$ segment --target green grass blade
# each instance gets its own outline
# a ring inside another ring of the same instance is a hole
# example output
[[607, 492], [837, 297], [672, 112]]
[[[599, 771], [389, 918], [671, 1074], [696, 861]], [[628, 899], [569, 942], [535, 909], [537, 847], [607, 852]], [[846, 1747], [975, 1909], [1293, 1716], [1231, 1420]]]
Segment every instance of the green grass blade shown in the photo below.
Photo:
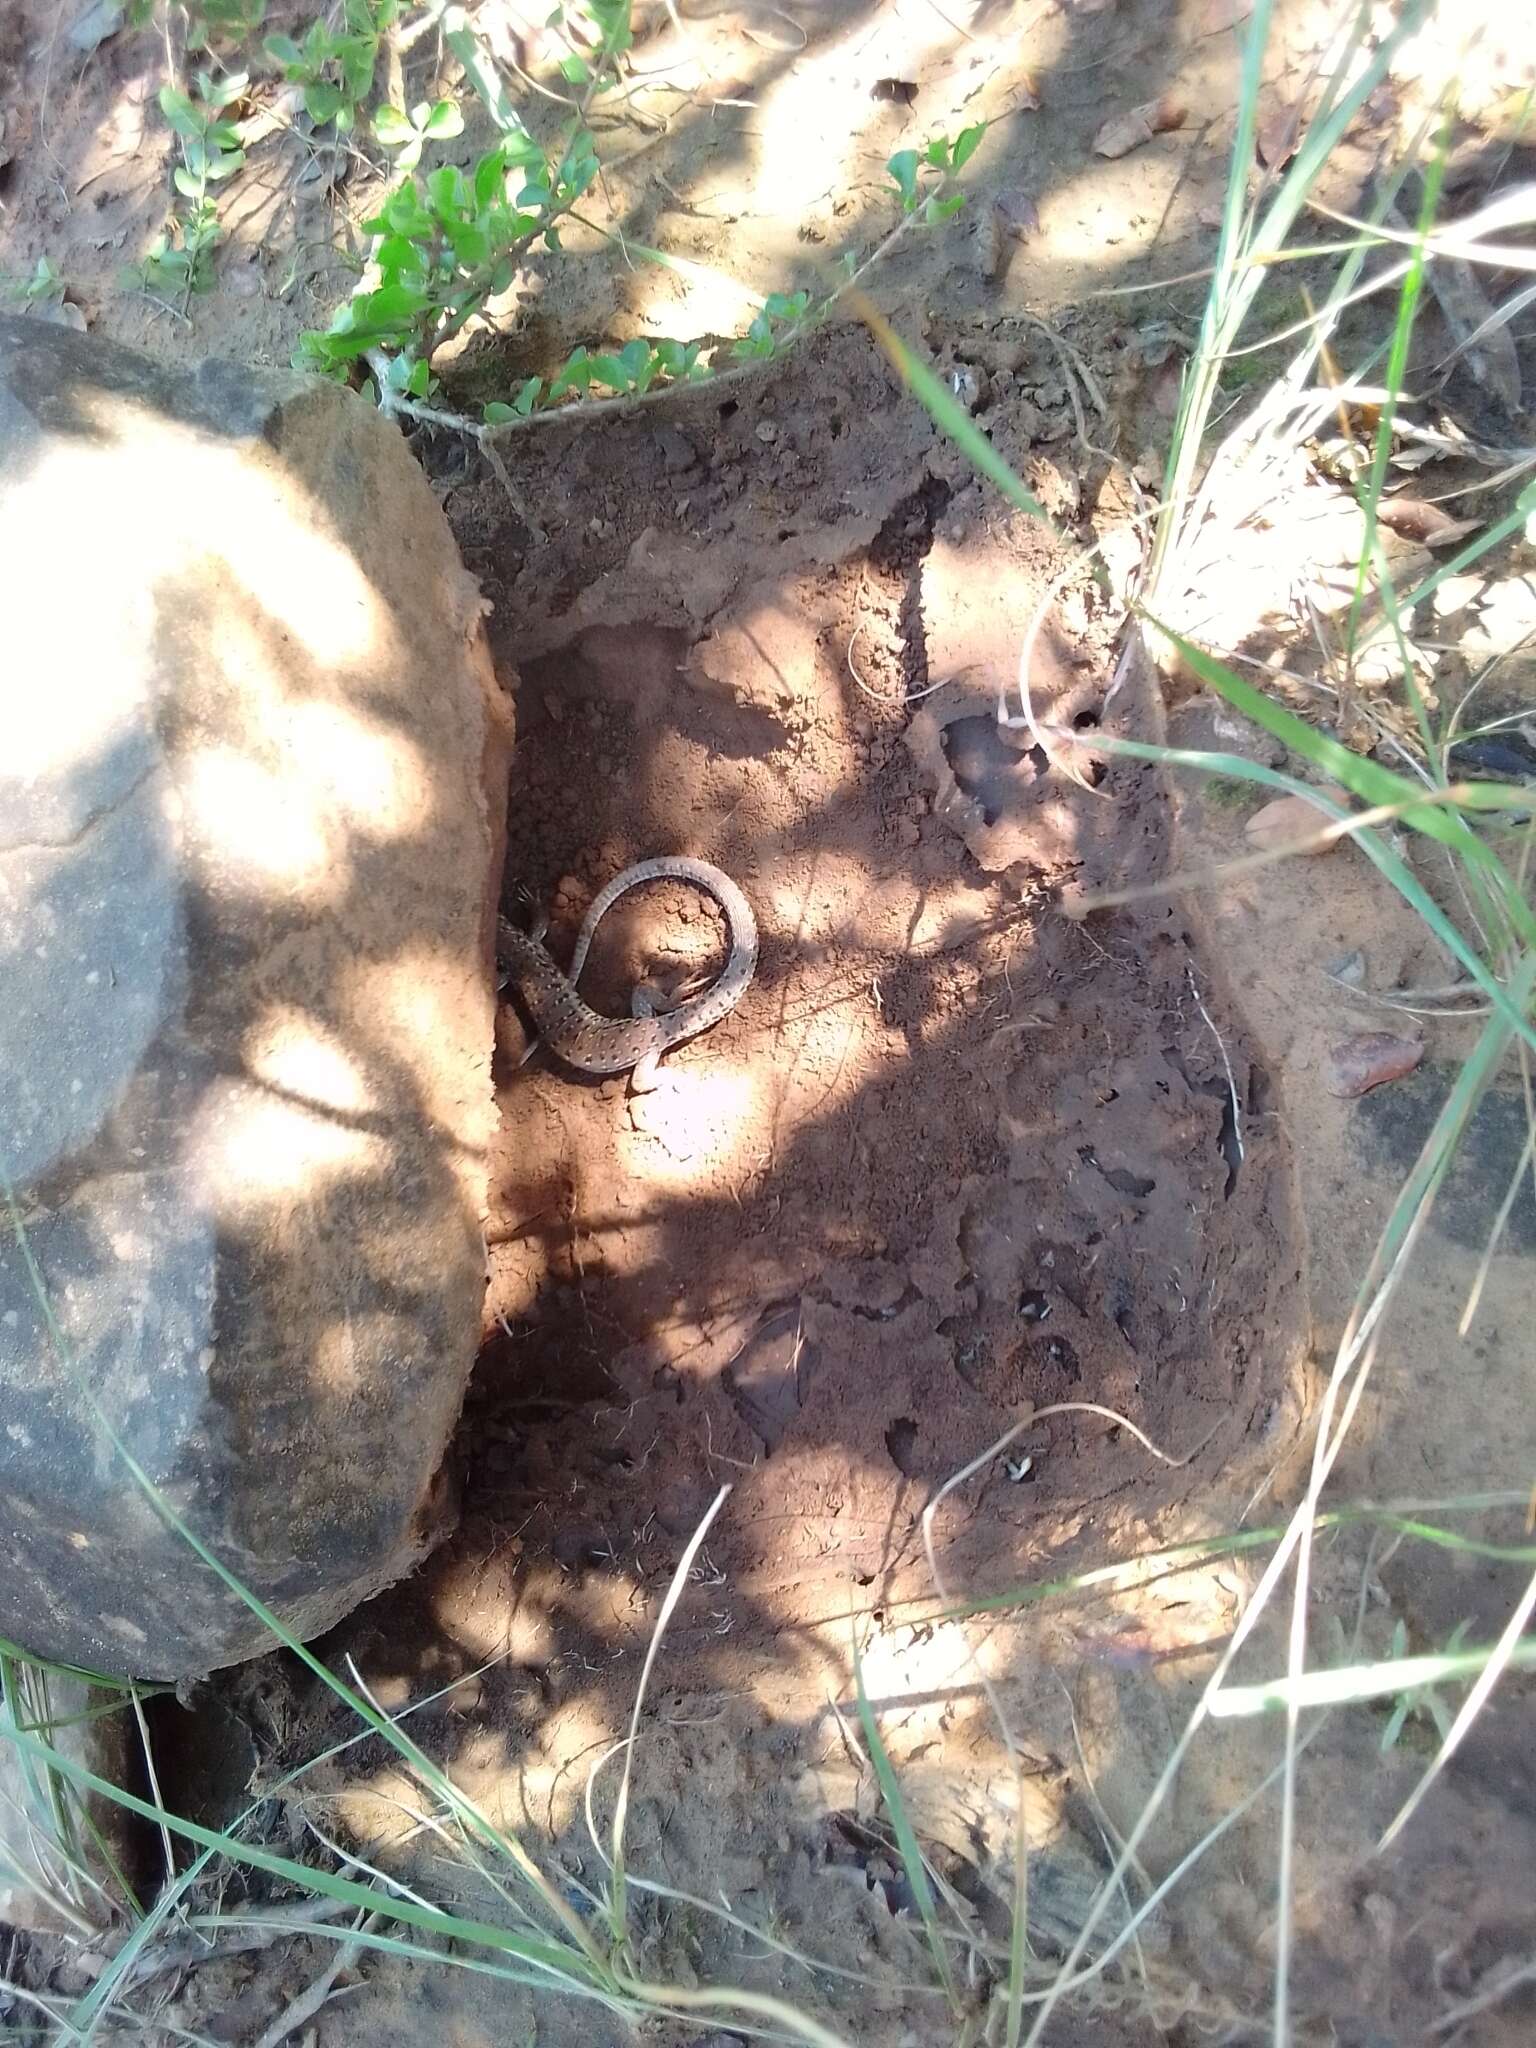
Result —
[[549, 1940], [534, 1940], [495, 1926], [400, 1898], [382, 1897], [375, 1887], [316, 1868], [167, 1811], [54, 1752], [36, 1738], [15, 1731], [7, 1739], [81, 1786], [201, 1847], [219, 1851], [231, 1861], [279, 1877], [310, 1894], [318, 1892], [343, 1903], [386, 1914], [391, 1919], [449, 1939], [462, 1940], [520, 1957], [569, 1982], [578, 1978], [584, 1956]]
[[908, 1814], [898, 1780], [864, 1685], [861, 1658], [856, 1637], [853, 1642], [853, 1663], [858, 1714], [883, 1801], [889, 1816], [905, 1873], [919, 1911], [939, 1978], [952, 2010], [958, 2015], [961, 2009], [924, 1859]]
[[[1379, 412], [1370, 472], [1361, 498], [1365, 530], [1346, 630], [1346, 645], [1353, 656], [1371, 566], [1382, 567], [1378, 545], [1378, 518], [1413, 331], [1425, 273], [1427, 240], [1434, 223], [1448, 155], [1451, 125], [1444, 121], [1423, 185], [1417, 236], [1400, 289], [1397, 312], [1385, 378], [1387, 397]], [[1416, 704], [1427, 753], [1433, 754], [1433, 743], [1421, 699]]]
[[1055, 529], [1044, 507], [977, 427], [972, 419], [929, 366], [901, 340], [877, 309], [859, 292], [849, 298], [893, 365], [937, 425], [983, 475], [1017, 508], [1040, 521], [1055, 534]]
[[[1370, 805], [1407, 805], [1418, 793], [1418, 785], [1381, 764], [1354, 753], [1293, 714], [1214, 657], [1152, 618], [1151, 626], [1175, 647], [1194, 673], [1241, 712]], [[1524, 943], [1536, 946], [1536, 916], [1494, 854], [1472, 831], [1455, 806], [1427, 805], [1405, 812], [1405, 823], [1457, 852], [1489, 877]], [[1530, 809], [1530, 792], [1493, 786], [1469, 795], [1468, 805]]]
[[730, 1485], [722, 1486], [679, 1559], [652, 1634], [635, 1694], [613, 1822], [609, 1911], [610, 1925], [615, 1943], [622, 1948], [627, 1941], [625, 1876], [625, 1829], [634, 1755], [639, 1739], [639, 1725], [649, 1681], [662, 1638], [707, 1533], [729, 1495]]
[[[1497, 1644], [1452, 1652], [1432, 1653], [1328, 1669], [1308, 1670], [1298, 1679], [1283, 1678], [1244, 1686], [1223, 1687], [1213, 1697], [1210, 1707], [1212, 1719], [1240, 1719], [1297, 1708], [1302, 1710], [1395, 1697], [1431, 1686], [1459, 1683], [1482, 1677], [1495, 1655]], [[1536, 1641], [1514, 1643], [1506, 1660], [1511, 1669], [1536, 1669]]]

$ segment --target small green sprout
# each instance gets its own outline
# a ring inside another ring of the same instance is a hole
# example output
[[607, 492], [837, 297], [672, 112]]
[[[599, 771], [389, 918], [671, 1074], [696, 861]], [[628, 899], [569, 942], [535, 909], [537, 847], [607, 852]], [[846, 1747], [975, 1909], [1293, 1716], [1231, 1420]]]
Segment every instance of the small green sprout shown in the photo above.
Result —
[[391, 105], [380, 106], [373, 118], [373, 131], [376, 138], [385, 148], [394, 152], [396, 169], [403, 174], [414, 171], [420, 161], [427, 140], [446, 140], [462, 135], [464, 125], [462, 113], [456, 101], [444, 97], [433, 103], [421, 102], [411, 108], [408, 114]]

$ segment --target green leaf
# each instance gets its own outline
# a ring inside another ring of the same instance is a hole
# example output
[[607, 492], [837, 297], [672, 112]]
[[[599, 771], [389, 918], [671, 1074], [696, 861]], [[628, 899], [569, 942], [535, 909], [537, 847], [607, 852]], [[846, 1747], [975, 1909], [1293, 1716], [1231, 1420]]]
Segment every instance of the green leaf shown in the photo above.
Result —
[[326, 81], [316, 81], [305, 86], [304, 93], [305, 109], [312, 121], [319, 125], [334, 119], [345, 104], [344, 97], [339, 87]]
[[212, 180], [221, 181], [233, 175], [241, 169], [246, 161], [244, 150], [235, 150], [222, 153], [210, 161], [207, 174]]
[[452, 165], [443, 165], [434, 170], [425, 181], [428, 204], [440, 220], [445, 222], [461, 218], [467, 209], [468, 188], [462, 172]]
[[943, 199], [936, 197], [929, 198], [924, 207], [923, 220], [925, 225], [934, 225], [951, 216], [965, 204], [965, 195], [961, 193], [954, 193]]
[[349, 101], [355, 103], [364, 99], [372, 89], [376, 63], [377, 39], [371, 36], [352, 36], [343, 39], [338, 51], [341, 61], [342, 83]]
[[685, 345], [674, 339], [664, 339], [656, 344], [655, 353], [657, 362], [661, 370], [669, 376], [677, 378], [687, 377], [696, 370], [701, 347], [700, 343], [692, 342]]
[[387, 104], [378, 108], [373, 117], [372, 126], [375, 137], [384, 147], [393, 148], [415, 139], [417, 131], [410, 119], [398, 108]]
[[922, 161], [933, 168], [946, 169], [950, 167], [950, 144], [946, 137], [938, 137], [928, 143], [922, 155]]
[[527, 131], [510, 99], [497, 67], [475, 33], [464, 24], [446, 28], [444, 40], [463, 66], [466, 74], [488, 109], [495, 125], [505, 135], [527, 138]]
[[460, 266], [467, 270], [475, 270], [487, 262], [490, 251], [489, 240], [485, 232], [477, 226], [456, 221], [446, 221], [444, 225], [444, 233]]
[[532, 410], [543, 380], [537, 376], [531, 376], [519, 388], [514, 403], [514, 408], [519, 416], [526, 417]]
[[455, 138], [463, 132], [464, 122], [462, 111], [457, 102], [449, 98], [443, 98], [434, 103], [428, 113], [423, 128], [424, 134], [435, 139]]
[[381, 240], [374, 252], [374, 259], [383, 278], [387, 280], [402, 276], [424, 278], [422, 251], [414, 241], [404, 236], [390, 235]]
[[591, 380], [591, 369], [587, 350], [584, 345], [578, 345], [549, 387], [549, 397], [552, 402], [570, 389], [587, 389]]
[[963, 130], [955, 140], [950, 166], [957, 171], [967, 163], [987, 133], [990, 123], [983, 121]]
[[177, 190], [188, 198], [197, 199], [202, 196], [202, 181], [184, 166], [177, 166], [173, 172], [173, 182]]
[[415, 362], [408, 381], [407, 388], [411, 395], [424, 400], [429, 392], [431, 381], [430, 365], [426, 358], [421, 358]]
[[900, 191], [906, 210], [910, 211], [915, 206], [919, 163], [917, 152], [911, 148], [896, 153], [889, 158], [886, 168]]
[[481, 207], [487, 206], [502, 193], [506, 178], [506, 160], [502, 150], [497, 148], [482, 156], [476, 164], [473, 176], [473, 186], [476, 202]]
[[869, 1756], [910, 1890], [927, 1935], [934, 1963], [953, 2012], [961, 2011], [926, 1865], [906, 1808], [897, 1777], [866, 1691], [857, 1639], [853, 1641], [853, 1663], [856, 1705]]
[[638, 377], [651, 361], [653, 356], [652, 344], [642, 338], [634, 338], [619, 353], [619, 360], [630, 379]]
[[164, 85], [159, 89], [158, 100], [165, 118], [176, 133], [188, 138], [201, 137], [207, 126], [207, 120], [185, 93], [170, 85]]
[[552, 252], [560, 252], [562, 247], [558, 229], [552, 226], [545, 230], [543, 237], [545, 247]]
[[558, 69], [569, 84], [582, 85], [591, 81], [592, 73], [584, 58], [577, 54], [571, 54], [560, 60]]
[[614, 354], [604, 353], [590, 358], [591, 381], [601, 382], [617, 392], [623, 393], [629, 391], [631, 380], [624, 364]]
[[512, 405], [499, 401], [492, 401], [483, 405], [483, 422], [488, 425], [497, 425], [512, 422], [519, 416]]
[[365, 324], [379, 334], [407, 327], [429, 304], [427, 293], [403, 278], [396, 278], [352, 302], [360, 329]]
[[23, 295], [30, 300], [36, 300], [56, 295], [62, 295], [64, 286], [62, 277], [45, 254], [37, 258], [31, 277], [23, 288]]
[[[431, 216], [421, 204], [420, 197], [413, 183], [407, 181], [390, 194], [379, 218], [393, 233], [419, 240], [431, 235], [435, 225]], [[367, 224], [371, 232], [378, 232], [373, 223]]]

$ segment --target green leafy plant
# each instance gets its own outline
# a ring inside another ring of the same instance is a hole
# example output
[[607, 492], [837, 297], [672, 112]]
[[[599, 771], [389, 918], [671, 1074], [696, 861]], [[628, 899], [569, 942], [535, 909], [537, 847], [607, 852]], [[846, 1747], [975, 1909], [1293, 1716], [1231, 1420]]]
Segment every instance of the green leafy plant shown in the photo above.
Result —
[[739, 361], [770, 357], [776, 353], [785, 334], [804, 318], [810, 303], [810, 292], [802, 290], [792, 294], [776, 293], [770, 294], [748, 328], [747, 334], [732, 345], [731, 355]]
[[446, 140], [462, 134], [464, 125], [462, 113], [456, 101], [445, 97], [433, 103], [420, 102], [406, 112], [390, 105], [380, 106], [373, 118], [374, 136], [385, 148], [394, 152], [396, 169], [403, 174], [416, 170], [427, 140]]
[[[193, 54], [219, 45], [241, 44], [260, 27], [266, 13], [266, 0], [180, 0], [174, 11], [182, 29], [185, 48]], [[161, 0], [129, 0], [125, 21], [130, 29], [144, 28], [171, 11]]]
[[[598, 33], [598, 47], [591, 56], [573, 48], [559, 63], [559, 71], [568, 84], [587, 87], [589, 98], [617, 81], [620, 75], [618, 61], [633, 42], [631, 0], [587, 0], [581, 12], [589, 18]], [[559, 26], [568, 12], [563, 7], [556, 7], [549, 24]]]
[[[301, 336], [296, 363], [345, 380], [365, 361], [381, 397], [418, 404], [434, 394], [432, 358], [489, 299], [507, 290], [532, 245], [560, 250], [560, 223], [595, 182], [600, 164], [581, 111], [557, 151], [542, 148], [517, 113], [495, 62], [460, 5], [442, 10], [442, 34], [500, 134], [469, 174], [448, 165], [421, 179], [416, 170], [426, 142], [461, 132], [462, 118], [451, 101], [378, 110], [373, 132], [407, 175], [364, 229], [373, 238], [364, 281], [326, 327]], [[832, 306], [910, 225], [936, 223], [954, 212], [964, 197], [946, 187], [983, 141], [985, 122], [892, 158], [890, 170], [903, 204], [903, 219], [863, 265], [849, 264], [841, 281], [817, 302], [808, 289], [770, 294], [730, 354], [739, 369], [781, 353]], [[597, 391], [608, 404], [640, 399], [669, 385], [715, 374], [718, 351], [706, 361], [702, 343], [638, 338], [613, 351], [578, 346], [550, 377], [526, 377], [509, 398], [489, 402], [478, 425], [440, 413], [439, 419], [480, 435]], [[597, 30], [593, 57], [573, 55], [562, 68], [569, 83], [586, 85], [582, 108], [611, 76], [632, 39], [630, 0], [589, 0], [583, 11]], [[302, 43], [270, 36], [265, 47], [310, 94], [317, 85], [333, 85], [326, 68], [340, 63], [338, 38], [317, 22]], [[396, 0], [348, 0], [346, 36], [364, 40], [369, 84], [379, 25]], [[676, 259], [626, 240], [626, 253], [677, 268]], [[310, 112], [334, 114], [337, 101], [328, 90]], [[361, 97], [363, 56], [359, 53], [351, 98]], [[557, 6], [550, 24], [560, 26], [566, 11]]]
[[327, 330], [303, 335], [298, 360], [328, 374], [346, 376], [359, 357], [404, 359], [405, 371], [390, 373], [391, 385], [420, 397], [428, 392], [431, 356], [491, 296], [509, 287], [522, 252], [538, 239], [558, 248], [557, 223], [598, 174], [591, 138], [581, 129], [553, 165], [520, 123], [478, 161], [471, 175], [444, 165], [421, 180], [413, 176], [391, 193], [381, 213], [363, 224], [374, 240], [372, 263], [375, 274], [338, 313]]
[[6, 297], [29, 306], [52, 303], [63, 299], [67, 283], [46, 255], [40, 255], [29, 277], [5, 280], [0, 288]]
[[185, 296], [208, 288], [212, 281], [212, 254], [225, 235], [209, 188], [233, 176], [246, 162], [237, 128], [224, 115], [245, 93], [249, 80], [243, 72], [215, 80], [206, 70], [195, 74], [196, 97], [168, 84], [158, 93], [161, 109], [180, 142], [181, 161], [173, 171], [173, 183], [188, 206], [156, 241], [138, 267], [137, 278], [146, 288], [179, 291]]
[[[891, 160], [891, 174], [903, 199], [903, 219], [861, 266], [851, 254], [844, 262], [842, 280], [817, 301], [808, 289], [768, 294], [745, 334], [729, 346], [729, 358], [738, 369], [779, 356], [830, 309], [911, 224], [929, 225], [951, 216], [965, 195], [942, 190], [949, 177], [973, 155], [987, 129], [984, 123], [967, 130], [953, 143], [942, 137], [930, 142], [922, 153], [907, 152]], [[635, 339], [617, 352], [592, 352], [580, 345], [546, 384], [539, 378], [526, 379], [511, 403], [494, 402], [483, 409], [486, 426], [511, 425], [537, 411], [552, 409], [572, 393], [586, 397], [601, 389], [612, 399], [637, 398], [675, 383], [700, 380], [719, 373], [717, 352], [705, 361], [702, 343]], [[629, 243], [629, 252], [665, 262], [661, 254]]]
[[338, 132], [349, 132], [355, 125], [357, 108], [372, 91], [381, 38], [399, 14], [399, 0], [346, 0], [341, 28], [334, 29], [318, 16], [300, 42], [285, 34], [270, 34], [262, 44], [268, 56], [278, 63], [286, 80], [301, 87], [306, 112], [317, 126], [333, 121]]
[[901, 194], [904, 212], [911, 215], [921, 209], [924, 224], [933, 225], [957, 212], [964, 201], [963, 192], [943, 193], [933, 188], [964, 167], [984, 139], [989, 124], [982, 122], [965, 129], [954, 139], [942, 136], [931, 139], [921, 151], [909, 148], [894, 154], [886, 165]]
[[[1385, 1754], [1395, 1747], [1410, 1719], [1419, 1718], [1431, 1723], [1441, 1744], [1447, 1740], [1453, 1724], [1453, 1715], [1433, 1682], [1408, 1687], [1398, 1696], [1382, 1732], [1380, 1747]], [[1409, 1654], [1406, 1625], [1400, 1618], [1394, 1624], [1391, 1646], [1391, 1659], [1402, 1660]], [[1462, 1649], [1469, 1625], [1465, 1619], [1459, 1623], [1446, 1642], [1444, 1654], [1449, 1659]]]
[[191, 0], [186, 7], [186, 48], [192, 52], [206, 50], [216, 43], [242, 44], [260, 28], [266, 12], [266, 0]]

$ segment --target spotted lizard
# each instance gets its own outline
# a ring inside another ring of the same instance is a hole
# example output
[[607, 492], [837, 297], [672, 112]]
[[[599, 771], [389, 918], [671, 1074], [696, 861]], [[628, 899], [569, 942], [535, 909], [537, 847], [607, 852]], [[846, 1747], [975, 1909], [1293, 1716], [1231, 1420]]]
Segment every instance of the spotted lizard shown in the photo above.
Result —
[[[634, 1086], [641, 1092], [655, 1085], [656, 1061], [674, 1046], [711, 1028], [734, 1009], [754, 978], [758, 951], [757, 923], [746, 897], [732, 880], [710, 864], [682, 857], [660, 857], [637, 863], [610, 881], [593, 900], [578, 934], [569, 974], [562, 973], [542, 943], [542, 932], [526, 933], [503, 918], [499, 921], [500, 986], [510, 988], [540, 1036], [564, 1064], [588, 1073], [611, 1074], [634, 1070]], [[711, 897], [725, 914], [730, 952], [723, 971], [707, 989], [670, 1010], [656, 1013], [643, 991], [635, 991], [631, 1019], [615, 1019], [592, 1010], [576, 990], [598, 923], [620, 896], [648, 881], [672, 878], [690, 883]]]

